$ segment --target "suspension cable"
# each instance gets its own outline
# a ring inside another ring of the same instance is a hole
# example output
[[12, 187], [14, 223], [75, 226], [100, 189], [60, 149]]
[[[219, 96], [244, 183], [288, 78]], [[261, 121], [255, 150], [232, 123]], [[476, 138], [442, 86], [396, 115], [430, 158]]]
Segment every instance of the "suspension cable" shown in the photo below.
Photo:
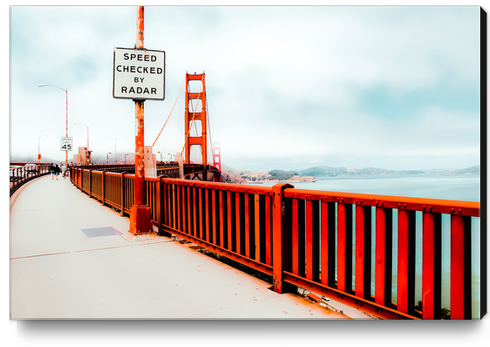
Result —
[[170, 112], [170, 113], [167, 118], [164, 124], [157, 137], [152, 145], [153, 148], [155, 144], [160, 136], [168, 121], [172, 113], [180, 95], [184, 84], [185, 82], [185, 77], [184, 80], [182, 84], [178, 95]]

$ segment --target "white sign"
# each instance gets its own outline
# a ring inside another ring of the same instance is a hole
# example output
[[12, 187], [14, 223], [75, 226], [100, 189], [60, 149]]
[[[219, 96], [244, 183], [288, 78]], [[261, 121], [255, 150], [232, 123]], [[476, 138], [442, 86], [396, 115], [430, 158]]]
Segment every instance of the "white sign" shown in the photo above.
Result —
[[164, 100], [165, 94], [165, 52], [145, 49], [137, 49], [119, 48], [114, 48], [113, 72], [113, 98], [125, 98], [141, 100], [149, 99], [154, 100]]
[[72, 151], [73, 145], [73, 138], [71, 137], [61, 137], [60, 147], [61, 151]]

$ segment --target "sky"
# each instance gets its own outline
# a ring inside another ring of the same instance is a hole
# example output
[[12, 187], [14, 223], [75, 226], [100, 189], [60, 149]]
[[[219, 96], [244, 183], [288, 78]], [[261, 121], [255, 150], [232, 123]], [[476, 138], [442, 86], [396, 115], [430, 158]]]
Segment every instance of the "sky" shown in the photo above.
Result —
[[[205, 73], [211, 141], [220, 143], [222, 164], [243, 170], [304, 169], [314, 166], [375, 167], [395, 170], [460, 169], [480, 164], [480, 8], [476, 6], [392, 6], [145, 6], [145, 48], [166, 51], [165, 101], [145, 101], [145, 145], [152, 145], [175, 104], [166, 127], [153, 149], [159, 160], [181, 152], [184, 145], [184, 90], [179, 94], [186, 73]], [[95, 158], [114, 160], [114, 152], [119, 162], [135, 148], [135, 109], [133, 100], [112, 98], [113, 47], [132, 48], [136, 42], [137, 6], [11, 6], [10, 11], [10, 156], [36, 159], [39, 145], [42, 156], [65, 162], [65, 152], [60, 151], [60, 138], [65, 135], [66, 108], [64, 91], [54, 87], [39, 88], [37, 84], [49, 84], [68, 90], [69, 136], [73, 137], [75, 151], [69, 153], [69, 161], [78, 147], [87, 145], [87, 125], [89, 130], [89, 146]]]

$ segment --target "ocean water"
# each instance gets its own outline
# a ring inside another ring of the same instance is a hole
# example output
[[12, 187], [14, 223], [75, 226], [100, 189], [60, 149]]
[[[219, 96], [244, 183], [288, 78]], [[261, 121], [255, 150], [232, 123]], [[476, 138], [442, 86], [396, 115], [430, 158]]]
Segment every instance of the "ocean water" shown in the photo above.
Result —
[[[480, 201], [480, 176], [456, 176], [381, 178], [351, 179], [320, 179], [316, 182], [300, 183], [291, 183], [295, 188], [330, 191], [399, 196], [441, 199], [473, 201]], [[480, 218], [472, 218], [472, 312], [473, 318], [478, 318], [480, 313]], [[442, 214], [442, 307], [450, 309], [450, 215]], [[422, 212], [416, 212], [416, 292], [415, 305], [422, 297]], [[398, 243], [397, 232], [397, 222], [398, 218], [397, 211], [394, 209], [393, 222], [393, 262], [392, 301], [396, 303], [397, 297], [397, 247]], [[372, 232], [372, 293], [374, 296], [375, 256], [375, 233]], [[355, 274], [355, 232], [353, 236], [353, 274]], [[375, 231], [375, 209], [372, 208], [372, 230]], [[353, 206], [353, 230], [355, 231], [355, 206]], [[271, 182], [265, 182], [267, 186], [276, 184]], [[353, 287], [355, 287], [355, 279], [353, 275]]]

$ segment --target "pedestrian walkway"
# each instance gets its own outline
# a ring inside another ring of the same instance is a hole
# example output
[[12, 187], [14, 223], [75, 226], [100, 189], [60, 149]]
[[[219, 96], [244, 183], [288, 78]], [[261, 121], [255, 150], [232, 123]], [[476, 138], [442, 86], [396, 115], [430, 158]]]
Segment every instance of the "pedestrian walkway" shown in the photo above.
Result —
[[323, 307], [295, 294], [290, 293], [281, 295], [269, 290], [270, 284], [220, 262], [170, 238], [155, 235], [133, 236], [128, 233], [130, 218], [121, 216], [111, 209], [90, 198], [73, 186], [68, 179], [52, 180], [50, 176], [44, 176], [24, 185], [10, 200], [10, 305], [11, 319], [349, 319], [354, 318], [369, 319], [365, 315], [354, 309], [344, 308], [348, 316]]

